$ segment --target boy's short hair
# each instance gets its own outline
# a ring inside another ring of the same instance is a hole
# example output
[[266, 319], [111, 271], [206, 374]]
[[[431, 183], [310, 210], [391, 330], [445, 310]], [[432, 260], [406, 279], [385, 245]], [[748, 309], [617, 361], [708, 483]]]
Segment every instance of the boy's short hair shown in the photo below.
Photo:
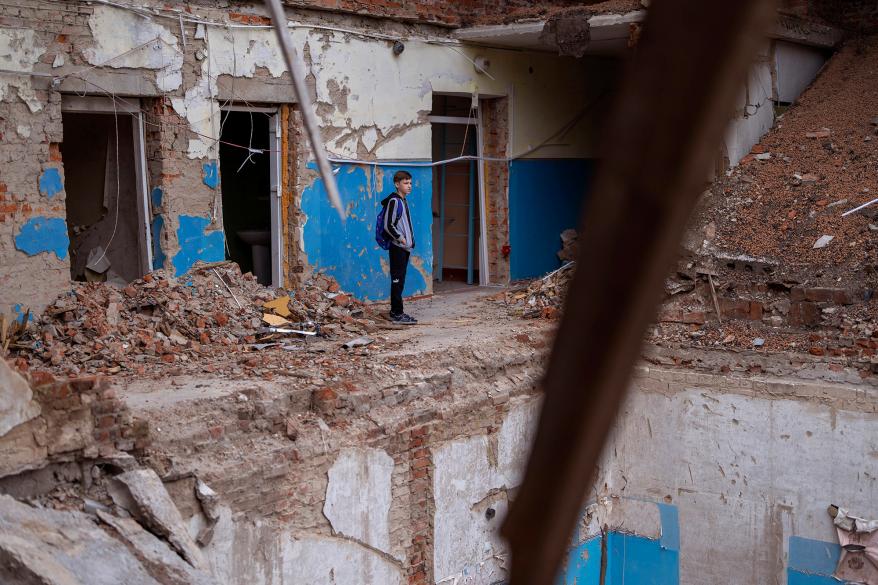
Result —
[[404, 170], [399, 170], [394, 174], [393, 179], [394, 183], [400, 182], [404, 180], [412, 180], [412, 175], [408, 172]]

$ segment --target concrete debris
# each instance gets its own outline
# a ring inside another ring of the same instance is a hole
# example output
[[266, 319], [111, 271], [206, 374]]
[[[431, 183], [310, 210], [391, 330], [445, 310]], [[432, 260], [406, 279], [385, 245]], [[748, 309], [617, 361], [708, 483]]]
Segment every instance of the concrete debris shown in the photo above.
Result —
[[831, 135], [831, 130], [827, 128], [821, 128], [821, 129], [808, 132], [805, 133], [806, 138], [814, 139], [825, 138], [829, 138]]
[[813, 245], [813, 249], [825, 248], [834, 238], [834, 236], [828, 235], [822, 235]]
[[558, 258], [563, 262], [575, 261], [578, 254], [578, 232], [573, 229], [567, 229], [562, 232], [560, 236], [562, 244], [562, 249], [557, 254]]
[[836, 579], [846, 583], [878, 584], [878, 520], [868, 520], [850, 515], [847, 510], [831, 505], [828, 512], [834, 517], [833, 522], [836, 527], [841, 553], [836, 569], [833, 575]]
[[154, 585], [161, 584], [144, 567], [126, 546], [102, 530], [84, 513], [33, 508], [6, 495], [0, 496], [0, 583], [30, 583], [44, 585]]
[[219, 495], [205, 483], [201, 479], [197, 479], [195, 489], [195, 495], [201, 505], [202, 510], [207, 518], [212, 522], [216, 522], [219, 518]]
[[189, 534], [181, 515], [157, 474], [151, 469], [141, 469], [123, 473], [113, 478], [108, 491], [115, 504], [130, 513], [147, 528], [159, 537], [167, 539], [173, 548], [178, 552], [196, 569], [206, 569], [206, 562], [200, 550]]
[[186, 276], [177, 278], [162, 270], [155, 271], [121, 289], [101, 283], [76, 283], [75, 288], [57, 299], [10, 347], [16, 355], [29, 359], [30, 365], [68, 374], [93, 373], [129, 373], [142, 375], [148, 367], [196, 364], [212, 357], [247, 351], [256, 343], [263, 348], [283, 336], [273, 331], [259, 332], [262, 322], [299, 326], [310, 324], [309, 331], [330, 340], [341, 334], [362, 334], [375, 330], [378, 317], [360, 302], [340, 292], [338, 284], [330, 277], [318, 274], [295, 291], [287, 293], [259, 285], [251, 274], [242, 275], [237, 264], [226, 262], [218, 264], [197, 265]]
[[345, 348], [350, 349], [356, 347], [360, 347], [369, 345], [374, 343], [374, 339], [369, 337], [363, 336], [351, 340], [343, 344]]
[[6, 360], [0, 359], [0, 438], [15, 427], [38, 416], [41, 411], [40, 406], [32, 398], [32, 392], [28, 383], [23, 377], [10, 367]]
[[681, 278], [672, 278], [670, 277], [665, 280], [665, 292], [669, 295], [674, 295], [692, 291], [695, 287], [695, 281], [687, 276], [680, 274]]
[[525, 285], [512, 288], [501, 295], [503, 300], [510, 309], [512, 314], [527, 318], [537, 318], [552, 319], [560, 317], [560, 313], [570, 281], [574, 273], [575, 262], [569, 262], [557, 270], [541, 278], [530, 282]]
[[130, 550], [148, 572], [163, 585], [216, 585], [216, 580], [205, 570], [197, 570], [184, 561], [178, 554], [170, 549], [167, 544], [146, 530], [135, 520], [128, 518], [120, 518], [98, 509], [97, 515], [104, 523], [111, 527], [128, 546]]

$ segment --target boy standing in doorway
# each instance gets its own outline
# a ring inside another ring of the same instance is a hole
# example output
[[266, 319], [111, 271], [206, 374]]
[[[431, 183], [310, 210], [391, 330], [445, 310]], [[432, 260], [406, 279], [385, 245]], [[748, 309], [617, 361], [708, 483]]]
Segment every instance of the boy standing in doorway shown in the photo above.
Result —
[[412, 222], [406, 197], [412, 192], [412, 175], [406, 171], [400, 170], [395, 173], [393, 179], [396, 191], [380, 202], [387, 207], [384, 216], [384, 230], [391, 240], [389, 251], [389, 259], [391, 283], [390, 292], [391, 300], [390, 319], [394, 322], [407, 325], [413, 325], [417, 323], [416, 319], [404, 313], [402, 297], [410, 254], [415, 245]]

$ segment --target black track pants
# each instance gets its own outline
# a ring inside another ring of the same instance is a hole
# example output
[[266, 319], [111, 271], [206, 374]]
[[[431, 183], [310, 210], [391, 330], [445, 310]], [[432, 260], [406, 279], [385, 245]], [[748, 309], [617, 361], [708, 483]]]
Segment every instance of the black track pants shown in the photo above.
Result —
[[403, 302], [402, 298], [410, 252], [404, 249], [392, 244], [389, 250], [389, 256], [391, 283], [391, 313], [397, 315], [403, 312]]

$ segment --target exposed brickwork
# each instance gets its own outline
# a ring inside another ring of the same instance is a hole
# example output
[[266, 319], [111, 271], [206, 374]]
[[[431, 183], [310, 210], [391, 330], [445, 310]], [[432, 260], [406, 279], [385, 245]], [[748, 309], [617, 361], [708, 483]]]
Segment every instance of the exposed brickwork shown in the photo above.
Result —
[[303, 7], [370, 15], [378, 17], [388, 17], [408, 21], [425, 22], [450, 26], [461, 26], [493, 22], [501, 22], [517, 11], [526, 11], [523, 15], [530, 15], [535, 5], [544, 10], [556, 7], [567, 7], [585, 4], [596, 4], [595, 0], [585, 2], [569, 0], [545, 0], [539, 3], [527, 0], [418, 0], [403, 2], [396, 0], [285, 0], [284, 4], [293, 7]]
[[389, 554], [398, 560], [407, 583], [413, 584], [434, 583], [435, 451], [463, 438], [482, 436], [495, 443], [511, 409], [535, 395], [538, 353], [494, 347], [481, 349], [463, 348], [424, 357], [432, 367], [397, 379], [393, 384], [376, 384], [374, 379], [329, 371], [318, 380], [290, 385], [289, 392], [279, 395], [255, 389], [205, 405], [187, 420], [173, 421], [163, 414], [163, 436], [157, 438], [146, 459], [162, 475], [198, 468], [198, 476], [208, 483], [239, 518], [260, 519], [265, 523], [302, 537], [331, 537], [334, 533], [324, 513], [329, 472], [343, 448], [380, 449], [393, 459], [389, 521]]
[[134, 419], [127, 407], [117, 396], [107, 379], [98, 377], [59, 379], [46, 372], [22, 373], [27, 376], [33, 390], [33, 399], [40, 405], [41, 415], [16, 427], [0, 439], [0, 452], [5, 453], [0, 465], [0, 477], [24, 470], [42, 467], [53, 462], [110, 456], [119, 451], [140, 453], [149, 446], [149, 427], [145, 421]]
[[[509, 254], [504, 254], [504, 247], [509, 246], [509, 213], [508, 200], [509, 164], [505, 162], [495, 162], [487, 161], [485, 165], [486, 207], [488, 242], [488, 259], [490, 283], [504, 284], [509, 282], [510, 276]], [[508, 97], [507, 98], [483, 99], [481, 105], [481, 113], [484, 132], [484, 152], [487, 157], [506, 157], [509, 139], [509, 116]]]
[[[13, 84], [32, 88], [34, 101], [42, 107], [34, 112], [20, 99], [4, 99], [0, 104], [0, 213], [0, 305], [0, 312], [9, 313], [9, 308], [17, 304], [38, 305], [50, 301], [69, 278], [69, 256], [59, 257], [52, 252], [29, 256], [18, 250], [14, 239], [23, 224], [38, 217], [65, 218], [65, 197], [63, 190], [49, 198], [39, 192], [39, 178], [46, 168], [56, 168], [63, 182], [63, 168], [59, 161], [57, 145], [63, 138], [59, 93], [49, 92], [47, 83], [23, 77], [5, 77]], [[0, 7], [0, 27], [30, 29], [38, 21], [41, 34], [39, 44], [47, 49], [39, 58], [38, 65], [50, 64], [57, 52], [64, 50], [65, 32], [85, 18], [78, 11], [62, 12], [31, 7], [17, 7], [4, 5]], [[5, 93], [15, 96], [20, 92], [12, 84]], [[33, 279], [32, 274], [40, 274], [38, 279]]]
[[284, 256], [286, 264], [285, 276], [287, 287], [293, 287], [308, 277], [308, 264], [303, 252], [302, 231], [306, 219], [301, 209], [301, 195], [308, 184], [316, 178], [316, 172], [306, 167], [310, 153], [301, 113], [297, 105], [290, 105], [287, 126], [287, 141], [284, 146], [286, 157], [284, 163], [287, 167], [288, 177], [283, 199], [286, 210], [287, 222], [286, 226], [287, 234], [286, 248]]

